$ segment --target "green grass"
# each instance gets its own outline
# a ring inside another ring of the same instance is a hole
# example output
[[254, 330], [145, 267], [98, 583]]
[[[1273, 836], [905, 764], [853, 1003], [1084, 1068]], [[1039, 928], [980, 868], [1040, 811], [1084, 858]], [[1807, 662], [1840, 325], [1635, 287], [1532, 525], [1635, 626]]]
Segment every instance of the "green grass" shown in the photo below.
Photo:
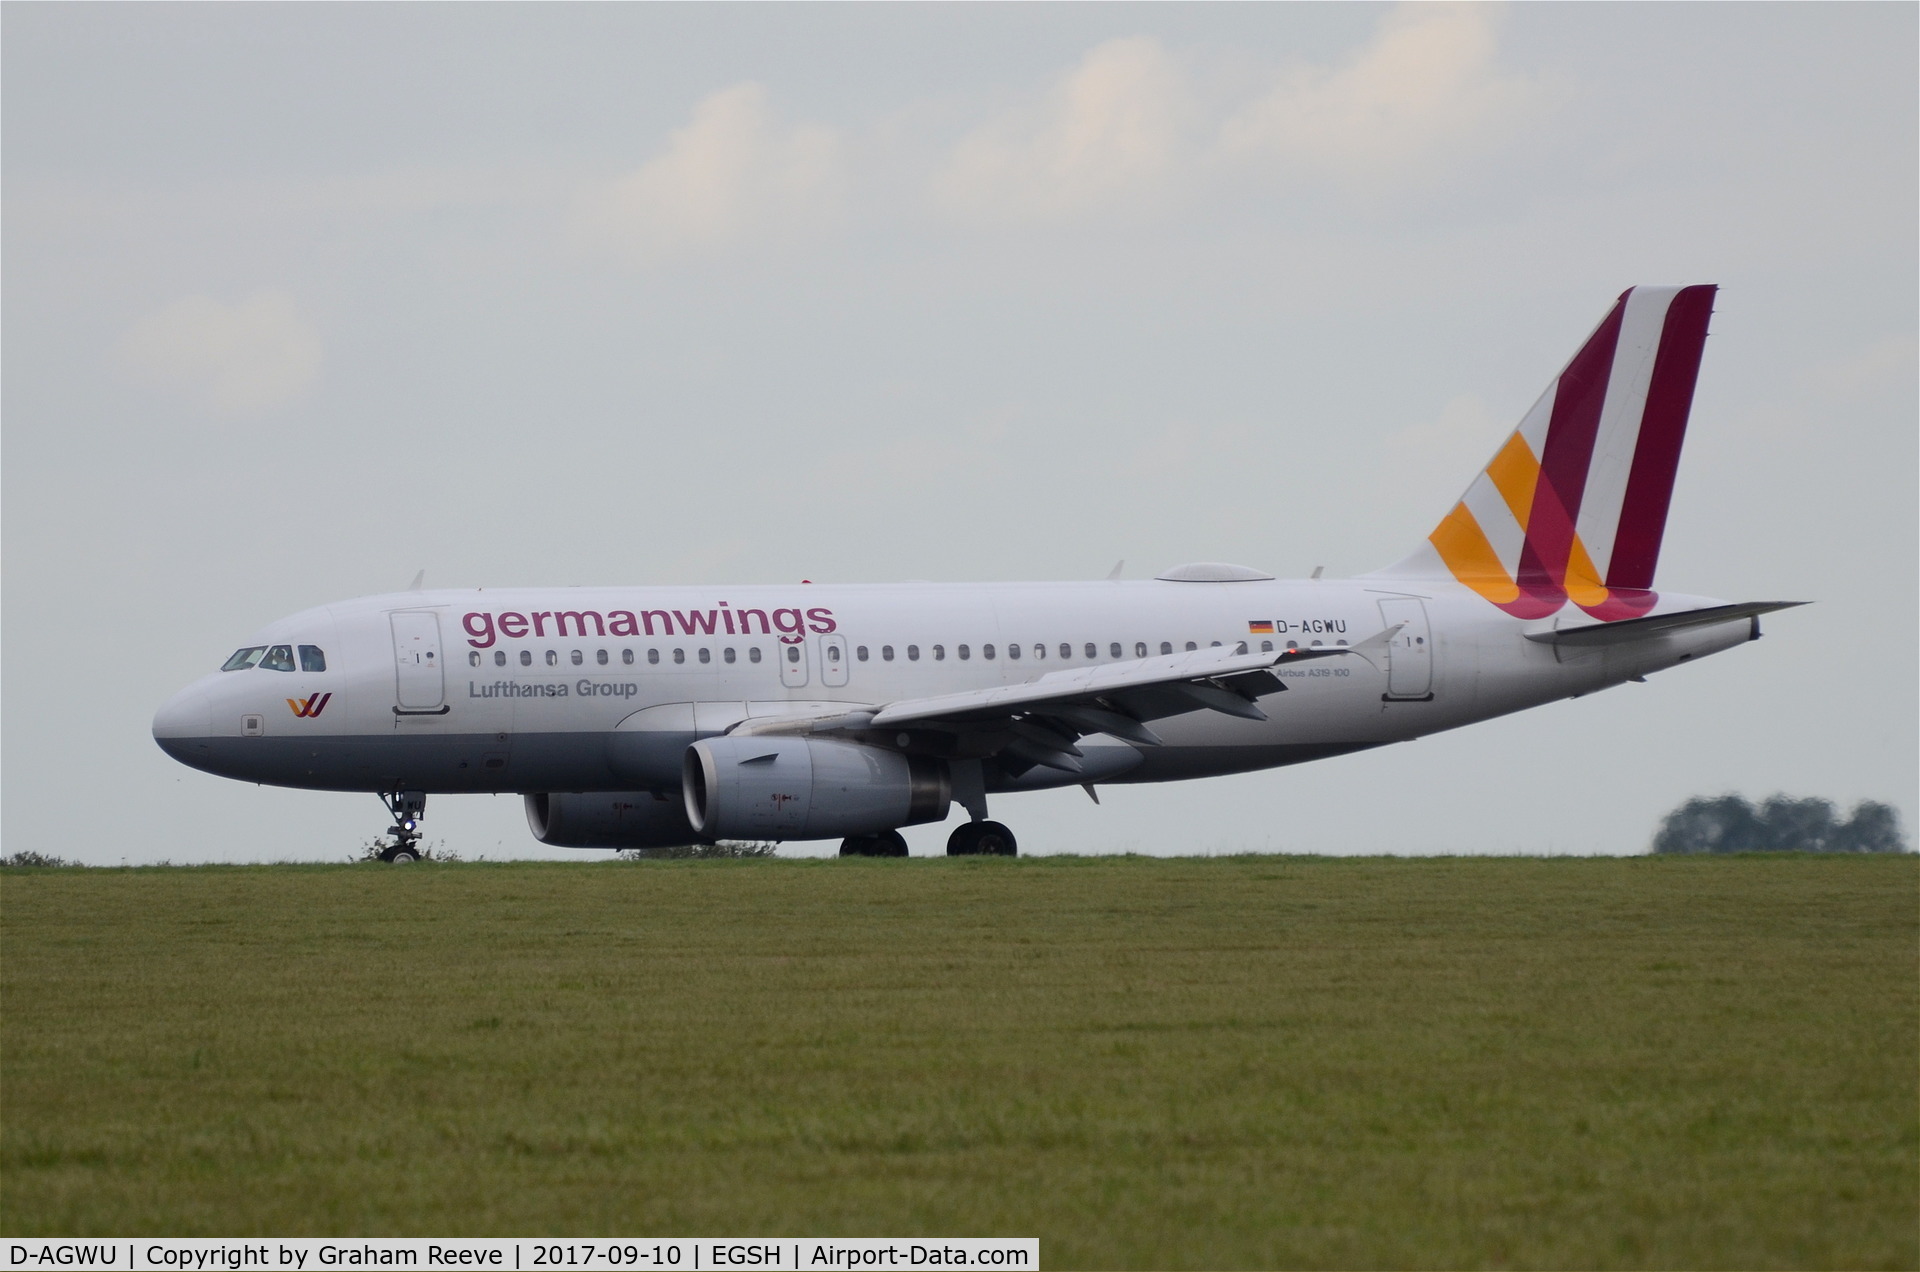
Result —
[[0, 1230], [7, 1234], [1038, 1235], [1047, 1266], [1913, 1267], [1920, 1262], [1920, 858], [1336, 859], [1261, 857], [278, 867], [0, 872]]

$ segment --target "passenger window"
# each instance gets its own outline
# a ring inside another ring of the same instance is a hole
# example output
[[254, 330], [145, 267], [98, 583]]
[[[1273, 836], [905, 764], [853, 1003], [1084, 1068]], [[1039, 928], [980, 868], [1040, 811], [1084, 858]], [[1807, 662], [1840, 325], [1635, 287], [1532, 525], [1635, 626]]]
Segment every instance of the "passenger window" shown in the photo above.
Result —
[[961, 660], [969, 660], [970, 656], [970, 650], [968, 645], [964, 644], [959, 644], [956, 649], [957, 657]]
[[893, 661], [895, 656], [894, 648], [890, 645], [883, 645], [881, 648], [881, 657], [883, 661]]
[[496, 650], [494, 654], [494, 663], [496, 666], [503, 667], [507, 664], [507, 656], [505, 650]]
[[1072, 648], [1070, 644], [1062, 642], [1059, 647], [1059, 657], [1064, 660], [1069, 660], [1072, 656]]
[[801, 652], [798, 646], [786, 646], [786, 659], [791, 664], [798, 664], [801, 656]]
[[685, 660], [684, 648], [675, 648], [672, 653], [673, 662], [676, 664], [684, 664]]
[[750, 663], [758, 663], [763, 659], [760, 647], [750, 647], [748, 651], [748, 655]]
[[1010, 643], [1007, 648], [1007, 655], [1010, 660], [1018, 660], [1021, 656], [1021, 647], [1016, 643]]
[[982, 655], [985, 660], [992, 660], [995, 656], [995, 648], [993, 644], [984, 644], [982, 647]]
[[584, 660], [582, 651], [574, 649], [571, 653], [571, 663], [576, 666], [582, 665]]
[[1237, 643], [1235, 652], [1242, 655], [1246, 654], [1250, 651], [1247, 642], [1243, 641]]
[[[937, 644], [931, 647], [934, 661], [942, 661], [945, 657], [945, 646]], [[917, 647], [913, 646], [909, 646], [909, 657], [917, 660]]]
[[1110, 643], [1109, 649], [1111, 658], [1117, 660], [1123, 657], [1122, 647], [1118, 642]]
[[1286, 647], [1289, 650], [1297, 650], [1299, 646], [1297, 641], [1288, 641]]
[[1195, 651], [1197, 648], [1196, 642], [1189, 641], [1185, 643], [1184, 649], [1189, 652]]
[[292, 648], [286, 645], [276, 645], [269, 648], [259, 665], [263, 669], [287, 672], [295, 671]]
[[1272, 640], [1263, 640], [1261, 643], [1261, 652], [1272, 652], [1274, 647]]
[[1213, 648], [1221, 647], [1222, 642], [1216, 640], [1210, 642], [1210, 647], [1215, 647]]
[[630, 648], [622, 650], [622, 661], [624, 665], [633, 665], [635, 662], [635, 656], [634, 651]]
[[1046, 655], [1046, 648], [1044, 644], [1035, 644], [1033, 651], [1035, 659], [1044, 659]]
[[1087, 642], [1084, 647], [1085, 657], [1090, 660], [1094, 660], [1098, 658], [1097, 647], [1093, 642]]
[[1173, 654], [1173, 647], [1171, 642], [1167, 641], [1163, 641], [1160, 644], [1159, 653], [1164, 656]]
[[862, 645], [856, 647], [856, 660], [865, 662], [869, 660], [869, 654], [868, 647]]
[[300, 645], [298, 649], [302, 671], [310, 673], [324, 673], [326, 669], [326, 662], [324, 653], [319, 647], [310, 645]]
[[732, 647], [726, 647], [723, 652], [723, 659], [725, 663], [732, 664], [736, 662], [736, 650]]
[[609, 655], [606, 649], [601, 649], [596, 652], [596, 660], [598, 664], [603, 666], [609, 664]]
[[266, 647], [248, 647], [236, 651], [221, 667], [221, 672], [248, 669], [256, 664]]
[[907, 659], [911, 661], [917, 661], [920, 656], [919, 646], [915, 645], [909, 645], [906, 648]]
[[698, 651], [698, 661], [702, 664], [709, 664], [711, 661], [711, 650], [706, 647], [701, 647]]
[[841, 650], [837, 644], [828, 644], [826, 647], [826, 652], [829, 663], [837, 664], [839, 662]]
[[660, 660], [658, 648], [650, 648], [647, 652], [647, 660], [650, 665], [657, 665]]
[[470, 666], [479, 667], [482, 661], [481, 654], [477, 651], [472, 651], [469, 655]]
[[545, 652], [545, 660], [548, 666], [558, 666], [558, 652], [550, 649]]
[[519, 660], [522, 666], [530, 666], [532, 663], [532, 655], [530, 650], [523, 650], [520, 651]]

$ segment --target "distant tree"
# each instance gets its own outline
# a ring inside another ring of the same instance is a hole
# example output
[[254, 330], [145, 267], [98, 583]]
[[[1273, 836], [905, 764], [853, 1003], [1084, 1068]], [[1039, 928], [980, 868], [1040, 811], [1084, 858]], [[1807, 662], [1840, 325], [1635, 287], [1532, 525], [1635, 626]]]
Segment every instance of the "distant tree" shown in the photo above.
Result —
[[1898, 853], [1910, 850], [1901, 831], [1897, 811], [1891, 806], [1874, 801], [1861, 801], [1855, 806], [1850, 820], [1837, 835], [1834, 851], [1869, 853]]
[[777, 845], [769, 842], [721, 841], [711, 844], [696, 844], [644, 849], [623, 849], [616, 854], [618, 859], [631, 861], [669, 859], [769, 858], [777, 855]]
[[81, 863], [29, 850], [14, 853], [0, 858], [0, 866], [9, 867], [48, 867], [55, 868], [79, 866]]
[[1838, 821], [1833, 802], [1816, 797], [1795, 799], [1776, 793], [1757, 809], [1743, 797], [1731, 794], [1712, 798], [1700, 797], [1687, 801], [1665, 818], [1653, 841], [1652, 851], [1661, 854], [1757, 852], [1761, 851], [1894, 853], [1908, 851], [1895, 809], [1879, 802], [1860, 801], [1847, 822]]

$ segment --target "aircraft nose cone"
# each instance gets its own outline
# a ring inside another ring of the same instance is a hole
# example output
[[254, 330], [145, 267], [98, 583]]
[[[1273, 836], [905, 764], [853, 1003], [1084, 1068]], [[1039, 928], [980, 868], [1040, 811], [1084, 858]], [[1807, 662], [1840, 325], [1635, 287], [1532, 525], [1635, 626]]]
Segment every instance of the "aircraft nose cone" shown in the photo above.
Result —
[[185, 689], [168, 700], [154, 715], [152, 730], [156, 743], [174, 759], [198, 768], [208, 752], [211, 732], [211, 703], [204, 693]]

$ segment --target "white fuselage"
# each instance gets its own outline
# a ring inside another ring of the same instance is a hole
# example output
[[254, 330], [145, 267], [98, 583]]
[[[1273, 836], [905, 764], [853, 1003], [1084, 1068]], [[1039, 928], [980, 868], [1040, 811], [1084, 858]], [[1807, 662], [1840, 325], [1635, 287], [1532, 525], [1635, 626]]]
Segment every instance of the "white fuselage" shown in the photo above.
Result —
[[[987, 790], [1191, 778], [1271, 767], [1401, 741], [1610, 686], [1745, 642], [1757, 629], [1745, 619], [1616, 646], [1576, 650], [1525, 639], [1558, 620], [1515, 620], [1459, 584], [1364, 578], [1344, 581], [1110, 582], [445, 590], [371, 596], [305, 611], [261, 629], [248, 644], [321, 649], [325, 671], [250, 668], [209, 674], [174, 696], [155, 717], [155, 738], [181, 762], [237, 779], [314, 789], [439, 792], [677, 790], [686, 746], [754, 717], [864, 706], [1031, 681], [1050, 672], [1214, 646], [1356, 645], [1400, 624], [1388, 649], [1276, 668], [1284, 690], [1260, 698], [1264, 722], [1201, 709], [1154, 722], [1158, 748], [1103, 735], [1084, 738], [1082, 772], [1036, 767], [986, 773]], [[1704, 597], [1662, 596], [1655, 614], [1714, 605]]]

